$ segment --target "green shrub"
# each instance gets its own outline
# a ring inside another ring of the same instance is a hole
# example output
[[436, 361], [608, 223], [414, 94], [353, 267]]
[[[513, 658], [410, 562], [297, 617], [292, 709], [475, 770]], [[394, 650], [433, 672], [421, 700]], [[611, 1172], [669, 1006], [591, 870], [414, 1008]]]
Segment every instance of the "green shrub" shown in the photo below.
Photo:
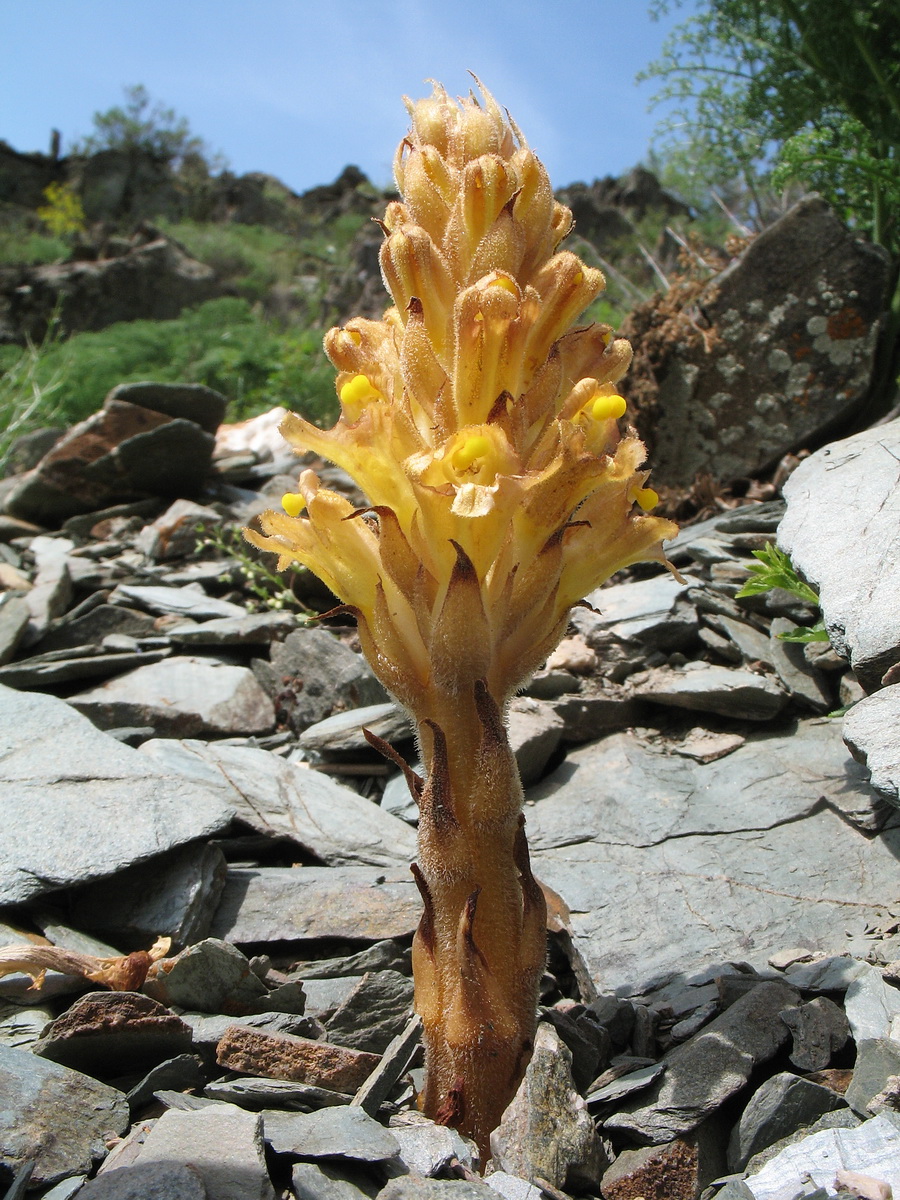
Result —
[[[147, 320], [117, 323], [101, 331], [75, 334], [64, 342], [51, 343], [37, 352], [31, 368], [34, 385], [40, 390], [55, 381], [56, 418], [72, 424], [98, 409], [109, 390], [119, 383], [147, 379], [163, 382], [201, 383], [221, 391], [229, 401], [228, 420], [239, 420], [280, 404], [302, 412], [309, 420], [329, 425], [337, 418], [334, 371], [324, 356], [319, 335], [308, 330], [282, 329], [256, 315], [245, 299], [220, 297], [167, 322]], [[12, 369], [22, 356], [21, 347], [0, 347], [0, 371]], [[32, 426], [42, 423], [39, 404]]]

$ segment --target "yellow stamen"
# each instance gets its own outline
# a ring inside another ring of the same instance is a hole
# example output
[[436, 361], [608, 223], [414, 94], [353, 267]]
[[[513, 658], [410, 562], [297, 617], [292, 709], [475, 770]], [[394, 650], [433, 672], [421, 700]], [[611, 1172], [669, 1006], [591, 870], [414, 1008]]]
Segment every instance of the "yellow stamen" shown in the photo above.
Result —
[[659, 497], [657, 492], [651, 488], [635, 488], [629, 494], [630, 498], [645, 512], [652, 510], [659, 502]]
[[285, 493], [281, 500], [282, 506], [287, 514], [292, 517], [298, 517], [306, 506], [305, 498], [300, 493]]
[[615, 394], [596, 397], [590, 405], [590, 413], [594, 420], [618, 419], [623, 416], [626, 410], [626, 401], [622, 396]]
[[451, 460], [452, 467], [457, 471], [467, 470], [477, 459], [482, 458], [489, 454], [491, 450], [491, 444], [487, 437], [475, 435], [467, 438], [461, 446], [452, 453]]
[[360, 374], [353, 377], [341, 387], [339, 395], [345, 417], [352, 421], [358, 418], [363, 409], [368, 405], [385, 398], [372, 384], [366, 375]]

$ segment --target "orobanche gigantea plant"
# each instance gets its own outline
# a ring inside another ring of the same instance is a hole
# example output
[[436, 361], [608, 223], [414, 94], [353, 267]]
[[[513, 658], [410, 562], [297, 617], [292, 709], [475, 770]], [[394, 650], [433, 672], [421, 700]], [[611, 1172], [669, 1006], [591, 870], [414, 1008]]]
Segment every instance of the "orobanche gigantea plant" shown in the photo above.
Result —
[[325, 336], [326, 351], [336, 369], [342, 417], [326, 432], [291, 414], [281, 428], [297, 450], [316, 452], [347, 470], [369, 500], [357, 510], [307, 469], [281, 511], [265, 513], [251, 542], [314, 571], [356, 617], [363, 650], [380, 680], [415, 717], [427, 781], [406, 771], [420, 810], [418, 863], [411, 866], [425, 907], [413, 948], [416, 1008], [423, 1021], [427, 1070], [422, 1105], [426, 1113], [473, 1136], [484, 1150], [530, 1059], [546, 945], [544, 897], [530, 870], [519, 777], [505, 729], [505, 711], [513, 694], [546, 659], [566, 630], [570, 608], [620, 568], [645, 558], [664, 561], [660, 542], [677, 531], [672, 523], [646, 514], [658, 497], [645, 485], [644, 446], [617, 425], [627, 406], [614, 387], [630, 365], [631, 346], [602, 325], [572, 326], [605, 285], [602, 274], [557, 246], [573, 226], [570, 211], [554, 200], [547, 172], [488, 92], [455, 102], [437, 84], [430, 98], [407, 104], [413, 127], [396, 152], [395, 173], [402, 200], [387, 205], [381, 266], [394, 302], [380, 321], [355, 318]]

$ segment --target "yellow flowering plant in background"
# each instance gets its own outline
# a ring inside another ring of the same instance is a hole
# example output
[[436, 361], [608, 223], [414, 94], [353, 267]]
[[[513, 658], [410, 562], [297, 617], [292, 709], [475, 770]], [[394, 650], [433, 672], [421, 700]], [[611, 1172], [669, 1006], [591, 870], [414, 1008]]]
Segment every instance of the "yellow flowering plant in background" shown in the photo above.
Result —
[[424, 782], [405, 768], [420, 810], [418, 862], [411, 866], [425, 907], [413, 947], [416, 1008], [423, 1021], [427, 1079], [421, 1101], [426, 1113], [475, 1137], [483, 1153], [530, 1060], [546, 946], [545, 900], [529, 866], [519, 777], [504, 725], [508, 701], [555, 648], [567, 627], [571, 607], [621, 568], [645, 558], [664, 561], [661, 545], [678, 527], [648, 513], [658, 498], [647, 485], [642, 442], [619, 427], [627, 405], [615, 388], [631, 360], [631, 347], [604, 325], [574, 323], [605, 286], [602, 274], [558, 246], [572, 227], [571, 212], [555, 200], [547, 173], [512, 121], [486, 91], [455, 102], [436, 84], [430, 97], [407, 104], [412, 128], [395, 155], [395, 176], [402, 199], [387, 206], [380, 266], [394, 301], [381, 320], [355, 318], [326, 334], [325, 349], [336, 368], [342, 416], [325, 432], [293, 413], [283, 421], [283, 434], [300, 451], [312, 451], [345, 469], [368, 499], [359, 510], [306, 469], [279, 512], [266, 512], [247, 539], [279, 556], [281, 569], [299, 561], [319, 576], [356, 618], [364, 652], [378, 677], [415, 718], [426, 774]]

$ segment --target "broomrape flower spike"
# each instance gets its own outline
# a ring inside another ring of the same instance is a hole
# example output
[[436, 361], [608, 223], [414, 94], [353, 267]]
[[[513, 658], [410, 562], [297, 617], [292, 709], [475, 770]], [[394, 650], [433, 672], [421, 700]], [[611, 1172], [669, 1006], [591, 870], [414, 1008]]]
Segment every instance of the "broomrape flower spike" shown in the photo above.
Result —
[[604, 286], [602, 274], [558, 246], [573, 225], [569, 210], [555, 201], [546, 171], [513, 123], [486, 91], [454, 102], [438, 84], [429, 98], [407, 103], [412, 125], [394, 160], [401, 200], [387, 205], [380, 265], [394, 302], [380, 321], [354, 318], [325, 337], [325, 348], [336, 368], [342, 416], [327, 432], [292, 413], [281, 430], [299, 452], [312, 451], [346, 469], [368, 498], [360, 511], [305, 470], [281, 512], [266, 512], [248, 540], [279, 555], [280, 568], [299, 561], [317, 574], [356, 616], [362, 646], [377, 676], [415, 718], [428, 777], [406, 776], [420, 809], [418, 862], [412, 867], [425, 909], [413, 946], [416, 1006], [423, 1022], [428, 1072], [421, 1105], [428, 1114], [473, 1136], [487, 1158], [489, 1137], [514, 1093], [530, 1057], [545, 950], [545, 902], [529, 866], [520, 784], [503, 719], [510, 699], [566, 632], [570, 607], [624, 566], [646, 558], [665, 562], [660, 543], [677, 532], [673, 523], [647, 514], [658, 498], [645, 484], [644, 448], [632, 431], [619, 429], [626, 403], [614, 387], [629, 365], [632, 348], [605, 326], [573, 324]]

